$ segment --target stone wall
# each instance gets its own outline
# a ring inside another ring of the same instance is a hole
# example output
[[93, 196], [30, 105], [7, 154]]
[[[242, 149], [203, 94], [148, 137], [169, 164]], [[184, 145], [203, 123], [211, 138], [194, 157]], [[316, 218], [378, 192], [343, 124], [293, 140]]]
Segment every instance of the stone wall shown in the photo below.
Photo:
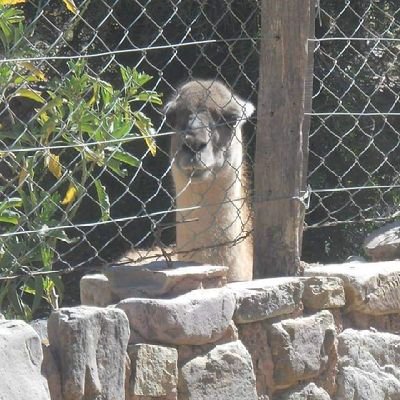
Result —
[[16, 400], [30, 398], [60, 400], [265, 400], [396, 400], [400, 399], [400, 261], [373, 263], [356, 262], [333, 265], [317, 265], [306, 268], [304, 277], [264, 279], [250, 282], [226, 284], [226, 267], [190, 266], [177, 263], [167, 270], [160, 262], [138, 267], [111, 267], [102, 275], [85, 276], [81, 282], [81, 306], [54, 311], [48, 320], [29, 325], [20, 321], [0, 320], [0, 400]]

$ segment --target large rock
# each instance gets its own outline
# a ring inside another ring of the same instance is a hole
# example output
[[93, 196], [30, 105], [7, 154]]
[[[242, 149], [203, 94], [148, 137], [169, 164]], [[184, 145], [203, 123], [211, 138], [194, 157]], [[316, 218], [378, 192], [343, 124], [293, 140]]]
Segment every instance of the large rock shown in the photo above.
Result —
[[126, 352], [129, 336], [129, 324], [125, 314], [119, 309], [107, 309], [82, 306], [71, 308], [63, 308], [51, 314], [48, 323], [48, 330], [50, 345], [60, 367], [61, 375], [63, 400], [121, 400], [125, 399], [125, 362]]
[[239, 340], [238, 330], [233, 321], [231, 321], [230, 325], [223, 336], [215, 342], [202, 345], [182, 345], [176, 346], [178, 353], [178, 364], [180, 367], [187, 362], [196, 357], [204, 355], [213, 349], [217, 345], [223, 344]]
[[338, 381], [338, 389], [335, 399], [340, 400], [400, 400], [400, 336], [387, 333], [381, 333], [369, 331], [359, 331], [347, 329], [338, 336], [339, 370], [337, 381]]
[[277, 400], [331, 400], [331, 398], [327, 392], [313, 383], [310, 383], [305, 385], [299, 386], [275, 398]]
[[234, 318], [235, 323], [248, 323], [292, 313], [303, 308], [301, 300], [303, 289], [303, 284], [299, 278], [272, 278], [270, 279], [263, 279], [246, 282], [239, 282], [228, 284], [227, 288], [233, 292], [237, 302]]
[[169, 344], [180, 345], [184, 344], [191, 345], [200, 345], [215, 342], [223, 336], [228, 328], [234, 312], [235, 302], [233, 294], [225, 289], [201, 289], [169, 299], [128, 298], [115, 305], [127, 313], [134, 339], [136, 334], [148, 341]]
[[386, 261], [388, 262], [368, 263], [349, 263], [311, 266], [304, 271], [304, 276], [315, 276], [338, 277], [343, 280], [346, 298], [347, 311], [359, 311], [367, 314], [380, 315], [395, 313], [400, 313], [400, 261]]
[[30, 398], [37, 400], [50, 400], [50, 396], [46, 379], [41, 374], [41, 365], [43, 357], [41, 343], [40, 339], [32, 327], [22, 321], [16, 320], [0, 320], [0, 400], [23, 400]]
[[340, 278], [332, 277], [310, 277], [304, 281], [303, 303], [305, 308], [313, 310], [331, 309], [343, 307], [346, 303], [343, 282]]
[[173, 262], [172, 266], [168, 266], [165, 261], [157, 261], [142, 265], [123, 265], [111, 266], [105, 269], [105, 273], [109, 280], [112, 292], [121, 300], [132, 297], [155, 297], [174, 296], [198, 289], [204, 289], [221, 287], [225, 285], [228, 268], [223, 266], [199, 265], [182, 262]]
[[385, 225], [379, 229], [371, 233], [364, 241], [363, 247], [367, 255], [374, 261], [386, 261], [400, 259], [400, 222], [396, 221]]
[[271, 349], [269, 345], [267, 330], [268, 326], [266, 321], [259, 321], [253, 323], [243, 324], [238, 326], [239, 336], [240, 339], [250, 354], [252, 359], [256, 380], [256, 387], [259, 398], [272, 395], [274, 384], [273, 376], [274, 368]]
[[322, 311], [312, 316], [285, 320], [272, 324], [268, 332], [270, 345], [274, 367], [274, 385], [276, 389], [286, 388], [295, 385], [298, 381], [316, 378], [326, 370], [331, 364], [330, 359], [335, 359], [336, 352], [335, 347], [336, 334], [333, 316], [329, 311]]
[[251, 358], [247, 350], [240, 341], [237, 341], [217, 346], [204, 356], [197, 357], [185, 364], [180, 370], [179, 389], [179, 400], [231, 400], [235, 399], [246, 400], [257, 400], [257, 395], [255, 385], [255, 378]]
[[176, 400], [177, 394], [178, 371], [177, 366], [178, 354], [176, 349], [167, 347], [146, 344], [130, 345], [128, 351], [131, 362], [131, 374], [129, 386], [129, 400], [141, 400], [144, 396], [151, 397], [155, 397], [159, 400]]

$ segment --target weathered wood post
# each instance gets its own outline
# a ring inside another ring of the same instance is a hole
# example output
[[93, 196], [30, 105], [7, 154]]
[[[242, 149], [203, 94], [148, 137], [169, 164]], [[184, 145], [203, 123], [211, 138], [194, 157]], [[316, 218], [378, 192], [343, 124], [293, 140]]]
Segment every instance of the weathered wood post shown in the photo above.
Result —
[[255, 212], [254, 251], [254, 274], [256, 278], [271, 276], [295, 275], [299, 270], [305, 205], [301, 200], [305, 192], [306, 172], [308, 146], [309, 116], [304, 115], [311, 109], [312, 72], [310, 65], [313, 47], [308, 40], [313, 29], [315, 0], [262, 0], [261, 50], [259, 92], [257, 115], [258, 121], [256, 143], [255, 168], [255, 191], [254, 208]]

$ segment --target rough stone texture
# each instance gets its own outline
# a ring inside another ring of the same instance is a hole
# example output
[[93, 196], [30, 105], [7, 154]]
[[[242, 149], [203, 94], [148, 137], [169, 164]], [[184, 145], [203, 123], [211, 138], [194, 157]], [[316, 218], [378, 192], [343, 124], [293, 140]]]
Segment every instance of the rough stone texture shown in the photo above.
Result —
[[116, 295], [112, 293], [110, 284], [108, 279], [105, 275], [101, 274], [84, 275], [80, 281], [80, 296], [81, 304], [90, 306], [105, 307], [111, 304], [114, 304], [120, 300]]
[[268, 341], [267, 324], [266, 320], [252, 323], [240, 325], [238, 327], [239, 337], [249, 352], [251, 356], [256, 379], [256, 387], [259, 398], [262, 396], [272, 395], [273, 383], [273, 363], [271, 350]]
[[144, 396], [150, 398], [155, 397], [160, 400], [177, 400], [177, 394], [178, 370], [177, 366], [178, 354], [176, 349], [167, 347], [145, 344], [133, 345], [128, 347], [128, 351], [131, 362], [131, 373], [129, 389], [129, 400], [142, 400]]
[[51, 314], [48, 323], [48, 331], [50, 344], [54, 355], [60, 367], [61, 375], [63, 400], [121, 400], [125, 398], [125, 362], [126, 352], [129, 336], [129, 325], [126, 316], [120, 309], [107, 309], [82, 306], [71, 308], [63, 308]]
[[197, 357], [185, 364], [180, 370], [179, 385], [179, 400], [231, 400], [235, 399], [246, 400], [257, 400], [255, 377], [250, 355], [244, 346], [240, 341], [237, 341], [217, 346], [204, 356]]
[[367, 314], [380, 315], [395, 313], [400, 313], [400, 261], [386, 261], [388, 262], [370, 263], [349, 263], [311, 266], [304, 271], [304, 276], [319, 276], [338, 277], [343, 280], [346, 297], [346, 301], [347, 311], [359, 311]]
[[303, 289], [303, 284], [299, 278], [272, 278], [270, 279], [263, 279], [246, 282], [239, 282], [228, 284], [226, 287], [234, 293], [237, 303], [234, 317], [235, 323], [247, 323], [292, 313], [297, 310], [302, 309], [302, 304], [301, 300]]
[[330, 358], [334, 357], [336, 336], [334, 321], [332, 314], [328, 311], [322, 311], [312, 316], [286, 320], [272, 324], [268, 332], [270, 345], [274, 367], [274, 385], [276, 389], [286, 388], [294, 385], [300, 380], [316, 378], [330, 366]]
[[59, 368], [56, 362], [50, 346], [42, 341], [43, 359], [41, 370], [42, 374], [47, 380], [50, 393], [51, 400], [63, 400], [62, 395], [61, 377], [60, 373]]
[[196, 357], [204, 355], [213, 349], [217, 345], [233, 342], [239, 340], [238, 330], [233, 321], [231, 321], [224, 335], [218, 340], [214, 343], [207, 344], [203, 345], [181, 345], [177, 346], [178, 354], [178, 366], [180, 367], [187, 362]]
[[217, 341], [224, 335], [232, 318], [235, 306], [235, 300], [233, 294], [225, 289], [201, 289], [170, 299], [157, 299], [135, 298], [126, 299], [117, 304], [117, 307], [125, 311], [129, 319], [131, 330], [134, 334], [137, 333], [147, 341], [174, 345], [189, 344], [200, 345]]
[[306, 308], [314, 310], [330, 309], [344, 307], [346, 302], [343, 282], [340, 278], [330, 277], [311, 277], [304, 281], [303, 303]]
[[400, 259], [400, 222], [397, 221], [386, 225], [368, 235], [364, 242], [363, 247], [367, 255], [374, 261], [384, 261]]
[[387, 333], [381, 333], [369, 331], [358, 331], [351, 329], [347, 329], [338, 336], [339, 369], [338, 380], [338, 389], [335, 399], [340, 400], [398, 400], [400, 397], [400, 336]]
[[121, 299], [133, 297], [152, 297], [173, 296], [186, 293], [192, 290], [223, 287], [226, 284], [228, 268], [223, 266], [199, 265], [182, 262], [174, 262], [170, 268], [164, 261], [157, 261], [143, 265], [124, 265], [107, 267], [105, 273], [109, 280], [113, 292]]
[[24, 400], [28, 398], [39, 400], [50, 400], [50, 396], [47, 383], [45, 379], [41, 374], [41, 365], [43, 357], [40, 339], [34, 329], [24, 322], [19, 320], [2, 320], [0, 323], [0, 400]]
[[400, 334], [400, 314], [377, 315], [373, 315], [356, 312], [345, 313], [343, 319], [345, 328], [353, 328], [361, 330], [365, 330], [374, 329], [379, 331]]
[[274, 397], [274, 399], [279, 400], [331, 400], [331, 398], [327, 392], [322, 388], [319, 387], [313, 383], [310, 383], [305, 385], [299, 386], [277, 397]]

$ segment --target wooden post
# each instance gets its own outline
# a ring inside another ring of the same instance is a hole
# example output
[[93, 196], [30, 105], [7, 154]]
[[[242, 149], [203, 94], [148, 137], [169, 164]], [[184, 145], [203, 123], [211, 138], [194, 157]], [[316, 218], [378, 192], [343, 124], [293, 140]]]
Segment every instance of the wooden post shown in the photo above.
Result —
[[314, 11], [315, 0], [262, 0], [261, 50], [259, 92], [257, 112], [258, 122], [256, 142], [255, 170], [254, 274], [256, 278], [275, 276], [295, 275], [300, 269], [301, 241], [304, 219], [304, 205], [301, 199], [305, 191], [305, 180], [309, 122], [304, 114], [310, 110], [311, 99], [309, 92], [312, 88], [309, 64], [310, 57], [308, 40]]

